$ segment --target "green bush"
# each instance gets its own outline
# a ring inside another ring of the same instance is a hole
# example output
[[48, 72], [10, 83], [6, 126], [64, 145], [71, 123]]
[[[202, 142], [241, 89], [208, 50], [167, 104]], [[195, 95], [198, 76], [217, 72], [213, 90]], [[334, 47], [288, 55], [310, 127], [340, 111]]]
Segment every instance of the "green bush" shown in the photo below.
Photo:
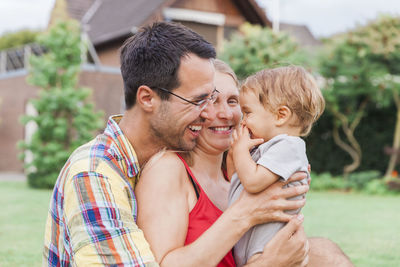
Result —
[[23, 151], [21, 158], [25, 159], [27, 151], [31, 151], [32, 161], [25, 164], [25, 168], [30, 186], [40, 188], [53, 188], [59, 172], [73, 150], [91, 139], [96, 131], [103, 127], [102, 112], [94, 112], [94, 105], [88, 101], [91, 93], [90, 89], [78, 87], [78, 77], [80, 69], [82, 44], [80, 38], [80, 32], [77, 24], [69, 22], [62, 22], [52, 28], [49, 33], [39, 38], [40, 44], [47, 48], [47, 53], [39, 57], [35, 56], [31, 57], [31, 66], [29, 82], [35, 86], [41, 87], [38, 98], [30, 100], [38, 114], [33, 116], [24, 116], [21, 121], [25, 124], [32, 121], [38, 126], [29, 143], [22, 141], [18, 145]]
[[366, 188], [367, 184], [374, 180], [381, 178], [381, 174], [380, 172], [375, 170], [370, 170], [372, 171], [357, 172], [351, 173], [348, 177], [347, 183], [347, 187], [352, 189], [355, 190], [362, 190]]
[[334, 177], [329, 173], [325, 172], [318, 175], [319, 174], [313, 173], [311, 175], [312, 179], [310, 187], [311, 190], [316, 191], [341, 190], [345, 190], [347, 184], [342, 177]]
[[290, 64], [300, 64], [305, 62], [306, 55], [304, 51], [300, 50], [298, 44], [287, 34], [281, 32], [277, 33], [273, 32], [271, 28], [263, 28], [257, 25], [252, 25], [245, 23], [240, 27], [239, 32], [233, 34], [230, 40], [225, 42], [219, 57], [230, 65], [240, 79], [242, 79], [264, 68], [272, 68]]
[[362, 192], [367, 194], [378, 195], [387, 195], [400, 194], [400, 190], [391, 189], [388, 185], [389, 180], [396, 180], [398, 183], [400, 189], [400, 178], [387, 178], [383, 179], [380, 172], [375, 170], [370, 170], [372, 171], [367, 171], [354, 173], [350, 174], [346, 180], [341, 176], [334, 176], [327, 172], [319, 174], [313, 173], [311, 175], [312, 179], [310, 189], [313, 191], [353, 191]]
[[400, 194], [400, 177], [391, 177], [389, 176], [384, 178], [384, 182], [389, 191], [391, 192]]
[[39, 32], [35, 31], [27, 30], [21, 30], [21, 31], [3, 34], [0, 38], [0, 50], [3, 50], [16, 47], [35, 42]]
[[387, 195], [392, 193], [388, 190], [388, 189], [386, 184], [383, 179], [376, 179], [369, 181], [365, 186], [365, 187], [363, 190], [363, 192], [374, 195]]

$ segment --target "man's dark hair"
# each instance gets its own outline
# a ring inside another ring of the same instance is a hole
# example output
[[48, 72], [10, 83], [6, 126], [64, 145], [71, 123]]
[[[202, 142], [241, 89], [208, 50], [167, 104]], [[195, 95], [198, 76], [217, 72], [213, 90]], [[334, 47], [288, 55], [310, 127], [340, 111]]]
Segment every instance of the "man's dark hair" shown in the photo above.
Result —
[[[146, 85], [152, 88], [160, 87], [171, 91], [179, 86], [178, 71], [182, 57], [190, 53], [194, 54], [201, 58], [207, 59], [216, 57], [216, 53], [214, 47], [201, 36], [188, 28], [180, 24], [168, 22], [157, 22], [149, 26], [144, 27], [126, 41], [122, 47], [120, 56], [121, 64], [121, 69], [124, 85], [125, 99], [126, 109], [130, 109], [136, 103], [136, 95], [138, 88], [142, 85]], [[163, 99], [168, 99], [169, 94], [157, 89], [157, 93]]]

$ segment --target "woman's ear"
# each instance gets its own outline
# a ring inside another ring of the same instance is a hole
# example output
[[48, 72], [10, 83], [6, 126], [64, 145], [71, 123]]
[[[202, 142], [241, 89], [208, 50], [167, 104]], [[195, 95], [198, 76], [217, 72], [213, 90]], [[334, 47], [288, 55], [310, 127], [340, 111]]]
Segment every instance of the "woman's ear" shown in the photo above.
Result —
[[276, 124], [277, 126], [281, 126], [285, 124], [285, 123], [289, 121], [292, 116], [292, 111], [286, 106], [280, 106], [277, 111], [276, 116]]
[[156, 93], [149, 87], [144, 85], [143, 85], [138, 88], [136, 96], [136, 101], [139, 106], [145, 111], [150, 112], [152, 112], [156, 104], [160, 99]]

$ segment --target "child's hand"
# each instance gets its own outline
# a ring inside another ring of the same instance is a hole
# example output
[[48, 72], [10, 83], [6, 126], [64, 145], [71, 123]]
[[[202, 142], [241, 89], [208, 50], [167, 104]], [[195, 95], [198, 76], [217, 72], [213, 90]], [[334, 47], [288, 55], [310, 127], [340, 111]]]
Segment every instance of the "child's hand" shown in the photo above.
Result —
[[232, 137], [233, 137], [232, 142], [232, 149], [234, 154], [235, 149], [236, 150], [245, 151], [249, 151], [251, 148], [264, 142], [265, 141], [261, 138], [255, 139], [251, 139], [250, 136], [247, 126], [243, 125], [242, 124], [239, 128], [234, 130]]

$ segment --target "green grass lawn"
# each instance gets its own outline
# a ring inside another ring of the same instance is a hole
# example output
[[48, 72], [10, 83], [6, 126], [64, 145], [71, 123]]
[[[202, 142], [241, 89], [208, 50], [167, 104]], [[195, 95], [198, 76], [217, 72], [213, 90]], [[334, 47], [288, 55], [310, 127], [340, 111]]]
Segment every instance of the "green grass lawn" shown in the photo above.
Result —
[[[400, 266], [400, 197], [390, 196], [370, 196], [358, 194], [349, 194], [329, 192], [309, 192], [307, 200], [307, 205], [303, 210], [306, 217], [305, 222], [306, 233], [310, 236], [318, 236], [327, 237], [339, 244], [342, 249], [350, 256], [356, 266], [374, 267], [381, 266], [389, 267]], [[44, 227], [51, 193], [49, 190], [37, 190], [29, 189], [25, 183], [0, 181], [0, 200], [2, 212], [0, 214], [0, 266], [41, 266], [41, 259]]]
[[4, 267], [9, 266], [41, 266], [41, 260], [44, 230], [51, 192], [50, 190], [36, 190], [28, 188], [26, 184], [22, 182], [8, 182], [0, 181], [0, 205], [1, 209], [0, 216], [0, 266]]
[[308, 236], [317, 236], [326, 237], [336, 242], [342, 249], [352, 260], [356, 266], [374, 267], [378, 266], [391, 267], [396, 267], [400, 266], [400, 196], [374, 196], [351, 193], [353, 194], [330, 192], [310, 192], [307, 197], [307, 202], [306, 206], [303, 210], [305, 217], [305, 229]]

